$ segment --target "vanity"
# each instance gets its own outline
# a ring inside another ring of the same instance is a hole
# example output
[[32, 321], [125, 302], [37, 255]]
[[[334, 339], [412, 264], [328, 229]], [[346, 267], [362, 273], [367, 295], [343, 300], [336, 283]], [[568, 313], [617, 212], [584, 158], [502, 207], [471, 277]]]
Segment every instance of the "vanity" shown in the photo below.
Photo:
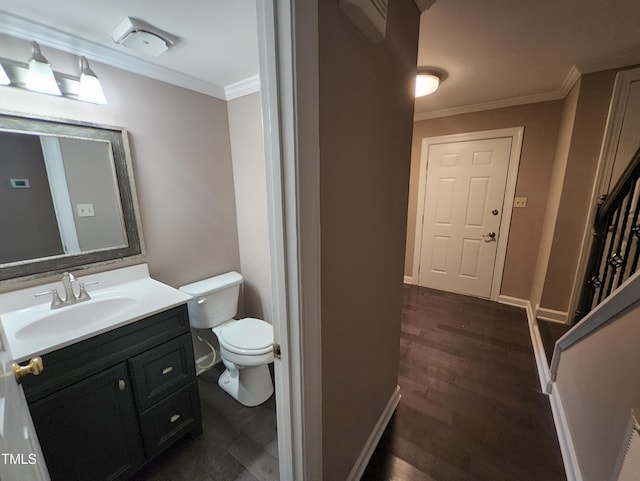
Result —
[[4, 376], [0, 376], [0, 428], [0, 447], [29, 459], [36, 458], [35, 466], [0, 466], [0, 474], [8, 479], [75, 481], [125, 480], [183, 436], [198, 436], [202, 431], [200, 406], [186, 302], [192, 297], [150, 277], [145, 254], [127, 132], [124, 128], [0, 111], [0, 147], [4, 154], [0, 166], [10, 176], [0, 189], [0, 225], [7, 226], [0, 242], [0, 295], [0, 355]]
[[[146, 463], [185, 435], [196, 437], [202, 433], [200, 405], [186, 302], [190, 297], [149, 277], [146, 263], [83, 277], [77, 280], [87, 284], [99, 282], [88, 301], [55, 309], [41, 299], [31, 306], [0, 314], [9, 345], [15, 359], [22, 364], [38, 355], [45, 369], [38, 375], [23, 376], [21, 382], [50, 476], [52, 481], [75, 481], [125, 480]], [[44, 288], [55, 287], [54, 283], [0, 295], [3, 306], [20, 307]]]

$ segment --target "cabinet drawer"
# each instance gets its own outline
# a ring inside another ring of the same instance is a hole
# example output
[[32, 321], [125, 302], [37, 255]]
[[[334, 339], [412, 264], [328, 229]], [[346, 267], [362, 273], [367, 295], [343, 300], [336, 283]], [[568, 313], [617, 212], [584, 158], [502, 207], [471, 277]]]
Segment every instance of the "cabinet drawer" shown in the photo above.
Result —
[[201, 415], [197, 383], [194, 381], [188, 385], [142, 413], [140, 417], [145, 449], [149, 458], [154, 457], [171, 444], [176, 439], [191, 431], [195, 436], [201, 432]]
[[195, 375], [192, 342], [190, 334], [186, 334], [152, 349], [129, 360], [130, 368], [135, 386], [136, 399], [139, 411], [142, 411], [192, 381]]
[[190, 331], [186, 305], [182, 305], [85, 340], [42, 356], [45, 369], [39, 376], [26, 376], [23, 380], [22, 385], [28, 402], [32, 403], [61, 389], [117, 364], [158, 345]]

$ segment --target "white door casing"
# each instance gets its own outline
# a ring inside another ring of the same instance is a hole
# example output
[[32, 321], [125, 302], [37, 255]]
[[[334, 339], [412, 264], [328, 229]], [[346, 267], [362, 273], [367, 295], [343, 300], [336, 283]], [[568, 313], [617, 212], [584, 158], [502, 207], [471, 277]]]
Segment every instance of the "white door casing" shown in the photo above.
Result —
[[523, 131], [521, 127], [515, 128], [427, 138], [423, 139], [420, 166], [420, 176], [414, 252], [413, 282], [420, 285], [469, 295], [497, 300], [500, 291], [519, 162]]
[[0, 480], [39, 481], [46, 481], [50, 480], [23, 391], [16, 380], [11, 366], [13, 359], [6, 340], [6, 335], [0, 322], [0, 468]]

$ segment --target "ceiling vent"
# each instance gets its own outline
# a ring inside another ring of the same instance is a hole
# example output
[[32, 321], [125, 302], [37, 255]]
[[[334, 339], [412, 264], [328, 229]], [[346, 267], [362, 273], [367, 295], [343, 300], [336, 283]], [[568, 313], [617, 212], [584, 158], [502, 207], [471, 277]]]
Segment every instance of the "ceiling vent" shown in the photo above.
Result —
[[143, 21], [130, 17], [126, 17], [114, 30], [111, 34], [111, 39], [116, 43], [139, 52], [153, 57], [157, 57], [175, 44], [178, 38], [151, 25]]

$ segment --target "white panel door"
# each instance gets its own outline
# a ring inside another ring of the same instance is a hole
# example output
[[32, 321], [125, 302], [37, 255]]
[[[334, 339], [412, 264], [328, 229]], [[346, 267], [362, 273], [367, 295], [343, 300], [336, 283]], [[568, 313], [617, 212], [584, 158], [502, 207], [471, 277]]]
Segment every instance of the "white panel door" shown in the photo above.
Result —
[[6, 342], [6, 337], [3, 327], [0, 322], [0, 457], [0, 481], [49, 481], [49, 476], [40, 447], [22, 388], [17, 383], [12, 368], [12, 358]]
[[491, 291], [510, 155], [512, 137], [429, 145], [427, 156], [427, 173], [418, 284], [422, 286], [481, 297], [490, 298]]

